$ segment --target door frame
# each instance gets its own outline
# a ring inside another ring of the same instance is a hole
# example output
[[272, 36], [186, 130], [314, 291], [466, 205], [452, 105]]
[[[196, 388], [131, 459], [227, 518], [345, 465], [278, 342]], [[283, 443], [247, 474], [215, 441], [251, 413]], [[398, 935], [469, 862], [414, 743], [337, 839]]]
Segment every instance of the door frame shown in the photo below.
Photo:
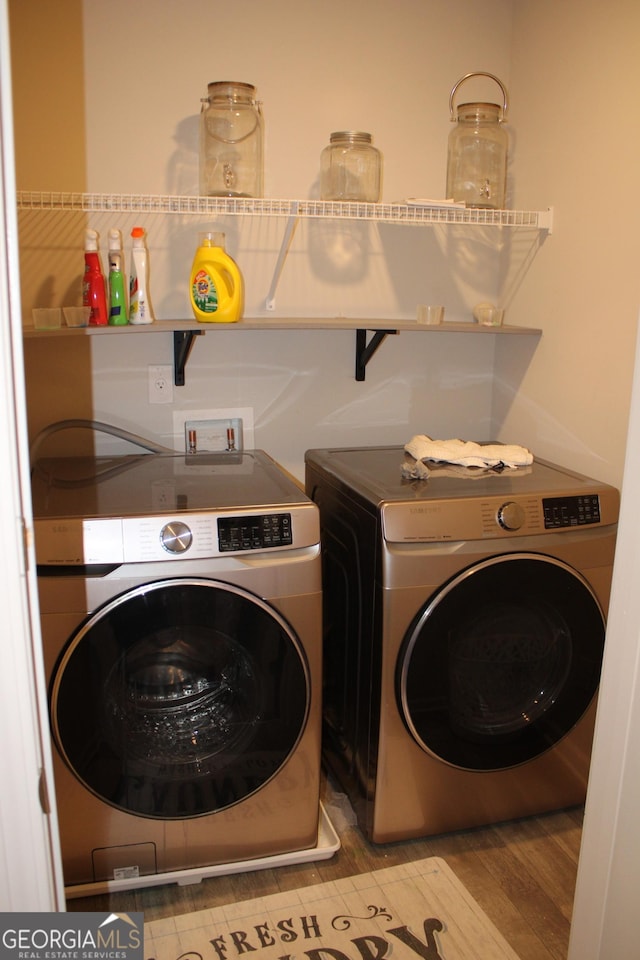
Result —
[[0, 557], [0, 578], [2, 602], [3, 665], [0, 674], [0, 728], [8, 733], [2, 737], [3, 776], [0, 791], [0, 833], [3, 856], [0, 860], [0, 902], [4, 911], [64, 911], [65, 902], [49, 736], [33, 542], [22, 335], [9, 32], [7, 0], [0, 0], [0, 385], [0, 491], [0, 525], [5, 534]]

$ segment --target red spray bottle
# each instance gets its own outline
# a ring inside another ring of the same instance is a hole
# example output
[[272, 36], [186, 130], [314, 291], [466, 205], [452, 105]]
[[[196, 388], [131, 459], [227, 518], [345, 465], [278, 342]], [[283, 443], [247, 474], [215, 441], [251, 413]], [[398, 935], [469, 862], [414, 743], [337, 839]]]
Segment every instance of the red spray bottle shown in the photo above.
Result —
[[102, 270], [98, 248], [98, 233], [94, 230], [88, 228], [85, 232], [85, 267], [83, 281], [83, 305], [91, 308], [89, 320], [89, 325], [107, 325], [109, 317], [107, 306], [106, 287], [105, 278]]

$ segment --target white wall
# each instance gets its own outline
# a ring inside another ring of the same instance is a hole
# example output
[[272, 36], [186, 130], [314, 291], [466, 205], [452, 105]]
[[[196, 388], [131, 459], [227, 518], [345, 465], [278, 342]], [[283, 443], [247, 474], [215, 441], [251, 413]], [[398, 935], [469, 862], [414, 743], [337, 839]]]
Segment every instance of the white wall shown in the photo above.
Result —
[[[384, 155], [384, 200], [443, 195], [449, 122], [448, 97], [452, 84], [469, 70], [488, 69], [506, 81], [510, 94], [510, 195], [512, 205], [527, 209], [555, 208], [555, 230], [523, 271], [535, 237], [528, 232], [462, 233], [458, 230], [302, 222], [276, 292], [276, 313], [286, 316], [414, 317], [417, 302], [444, 301], [449, 319], [467, 319], [478, 299], [502, 299], [509, 323], [543, 328], [542, 340], [405, 334], [387, 340], [368, 368], [365, 384], [353, 382], [354, 333], [259, 333], [212, 330], [195, 344], [183, 386], [170, 406], [150, 406], [147, 399], [147, 365], [171, 361], [171, 338], [165, 336], [127, 338], [125, 363], [120, 341], [94, 340], [90, 349], [71, 344], [53, 370], [45, 346], [29, 345], [31, 434], [58, 417], [93, 416], [175, 445], [174, 412], [245, 405], [254, 409], [255, 441], [301, 477], [304, 448], [329, 444], [403, 442], [415, 432], [508, 440], [612, 482], [621, 482], [639, 285], [633, 269], [635, 197], [626, 172], [640, 135], [627, 117], [628, 93], [638, 85], [638, 7], [633, 0], [600, 3], [483, 1], [479, 18], [477, 0], [400, 0], [390, 18], [387, 3], [275, 0], [266, 6], [243, 0], [233, 7], [233, 43], [229, 43], [215, 7], [201, 0], [180, 4], [118, 0], [106, 6], [83, 2], [86, 118], [86, 189], [100, 192], [197, 193], [198, 111], [208, 80], [231, 77], [255, 83], [264, 105], [266, 133], [265, 186], [268, 197], [304, 197], [316, 194], [319, 155], [334, 128], [368, 128]], [[158, 317], [189, 317], [187, 279], [199, 229], [220, 227], [246, 278], [248, 316], [262, 316], [280, 246], [285, 222], [226, 217], [217, 223], [144, 217], [151, 251], [152, 295]], [[55, 239], [70, 267], [49, 295], [65, 300], [80, 281], [83, 220], [69, 218]], [[115, 224], [127, 235], [136, 218], [90, 217], [103, 236]], [[511, 270], [500, 291], [500, 243], [513, 252]], [[462, 87], [468, 97], [499, 98], [496, 86]], [[39, 189], [35, 174], [22, 188]]]
[[627, 417], [634, 362], [638, 381], [638, 356], [635, 348], [639, 298], [637, 223], [640, 199], [634, 185], [640, 137], [633, 115], [632, 100], [640, 84], [640, 8], [634, 0], [613, 0], [607, 3], [540, 0], [535, 3], [514, 3], [513, 89], [519, 133], [516, 163], [519, 175], [516, 198], [523, 206], [549, 202], [556, 206], [555, 230], [524, 282], [513, 306], [523, 321], [542, 327], [543, 336], [534, 360], [522, 378], [512, 379], [509, 357], [501, 351], [497, 361], [496, 419], [503, 421], [503, 431], [527, 432], [538, 452], [623, 486], [621, 522], [572, 927], [569, 960], [599, 960], [604, 957], [635, 958], [638, 954], [636, 906], [640, 835], [636, 824], [640, 783], [637, 757], [640, 728], [638, 709], [639, 649], [637, 596], [639, 535], [636, 502], [640, 418], [639, 386], [637, 382], [627, 449]]
[[[512, 205], [536, 209], [554, 205], [556, 226], [526, 270], [519, 269], [531, 250], [532, 236], [509, 231], [465, 234], [446, 228], [405, 228], [347, 223], [302, 223], [277, 290], [276, 312], [285, 316], [413, 317], [417, 302], [441, 300], [450, 319], [466, 319], [477, 298], [503, 298], [509, 323], [543, 328], [542, 340], [406, 334], [387, 340], [370, 365], [364, 385], [353, 382], [354, 335], [298, 331], [289, 335], [211, 331], [198, 341], [173, 405], [149, 406], [146, 387], [147, 365], [171, 361], [170, 336], [127, 338], [125, 351], [119, 341], [67, 344], [52, 366], [50, 345], [28, 344], [29, 433], [60, 417], [94, 416], [175, 444], [174, 412], [246, 405], [254, 410], [255, 440], [300, 476], [304, 448], [324, 444], [402, 442], [415, 432], [505, 439], [619, 485], [622, 474], [638, 302], [635, 225], [638, 202], [632, 171], [640, 134], [627, 113], [640, 76], [640, 9], [634, 0], [602, 2], [483, 0], [480, 18], [477, 0], [401, 0], [389, 18], [388, 4], [275, 0], [266, 6], [243, 0], [233, 6], [233, 43], [227, 42], [215, 8], [202, 0], [180, 4], [118, 0], [107, 7], [83, 1], [86, 126], [86, 189], [104, 192], [196, 192], [199, 101], [209, 80], [229, 76], [254, 82], [264, 103], [266, 126], [266, 191], [269, 196], [304, 197], [315, 192], [320, 153], [332, 129], [354, 126], [371, 130], [385, 158], [384, 200], [444, 193], [449, 89], [467, 70], [488, 69], [504, 79], [510, 91], [510, 193]], [[263, 315], [285, 222], [228, 218], [214, 225], [186, 218], [147, 219], [152, 261], [152, 294], [158, 317], [190, 317], [186, 282], [199, 228], [220, 226], [246, 277], [248, 315]], [[59, 223], [55, 256], [67, 264], [43, 278], [37, 270], [22, 270], [26, 310], [38, 295], [67, 300], [79, 286], [84, 218]], [[498, 291], [496, 244], [513, 249], [513, 266], [502, 291]], [[39, 232], [29, 223], [22, 253], [43, 261]], [[40, 189], [36, 163], [21, 189]], [[104, 236], [114, 217], [91, 217]], [[133, 220], [119, 215], [118, 224], [128, 234]], [[490, 84], [472, 95], [496, 97]]]
[[511, 357], [501, 344], [496, 366], [496, 419], [505, 435], [526, 436], [535, 452], [550, 459], [573, 464], [581, 471], [617, 484], [621, 483], [640, 291], [637, 224], [640, 211], [640, 194], [635, 186], [640, 137], [632, 106], [640, 84], [640, 5], [634, 0], [614, 0], [604, 3], [593, 0], [538, 0], [534, 3], [515, 2], [512, 76], [513, 127], [517, 135], [514, 152], [516, 204], [525, 208], [551, 204], [555, 207], [554, 233], [541, 250], [514, 300], [512, 311], [519, 323], [540, 327], [544, 333], [533, 360], [523, 377], [513, 377]]
[[[487, 69], [510, 83], [511, 0], [485, 0], [480, 18], [476, 0], [400, 0], [391, 11], [387, 2], [278, 0], [265, 4], [242, 0], [234, 4], [230, 22], [205, 0], [187, 0], [183, 3], [117, 0], [106, 6], [84, 2], [87, 190], [100, 192], [197, 193], [198, 111], [209, 80], [231, 78], [254, 82], [264, 103], [266, 134], [265, 184], [268, 197], [306, 197], [316, 192], [320, 154], [332, 129], [370, 129], [384, 156], [384, 200], [414, 196], [443, 197], [449, 124], [448, 98], [453, 83], [470, 70]], [[370, 364], [365, 384], [353, 381], [355, 333], [239, 333], [215, 329], [197, 342], [188, 365], [186, 386], [176, 390], [173, 405], [151, 407], [147, 400], [147, 365], [171, 361], [170, 336], [127, 337], [125, 355], [121, 338], [94, 338], [91, 346], [93, 379], [82, 376], [88, 349], [69, 345], [53, 367], [46, 344], [29, 344], [30, 412], [31, 433], [57, 417], [93, 416], [171, 443], [175, 411], [240, 406], [254, 409], [255, 441], [300, 477], [304, 450], [313, 445], [404, 442], [417, 432], [487, 438], [494, 434], [491, 401], [495, 338], [407, 334], [388, 339]], [[500, 231], [465, 233], [449, 229], [307, 222], [300, 225], [276, 295], [276, 313], [285, 316], [415, 317], [417, 302], [444, 302], [449, 319], [468, 319], [476, 300], [498, 296]], [[263, 316], [285, 222], [228, 218], [215, 225], [193, 219], [149, 217], [144, 222], [149, 235], [152, 297], [158, 318], [190, 317], [187, 282], [198, 231], [216, 225], [227, 233], [227, 249], [239, 262], [247, 284], [247, 315]], [[70, 258], [78, 285], [82, 260], [82, 218], [68, 218], [57, 231], [57, 256]], [[90, 218], [102, 235], [115, 224], [128, 234], [133, 220], [106, 216]], [[47, 294], [59, 300], [69, 296], [72, 271], [62, 280], [53, 275]], [[22, 253], [39, 252], [39, 231], [28, 221]], [[500, 95], [495, 85], [482, 82], [468, 90], [472, 98]], [[36, 170], [30, 182], [20, 181], [22, 189], [38, 189]], [[520, 347], [528, 357], [535, 349], [535, 339]], [[28, 305], [34, 284], [22, 292]], [[22, 270], [27, 286], [31, 271]]]
[[503, 76], [510, 66], [511, 4], [508, 0], [483, 0], [483, 17], [476, 16], [478, 2], [460, 0], [453, 6], [445, 0], [401, 0], [391, 9], [385, 0], [327, 0], [321, 6], [312, 0], [272, 0], [267, 4], [238, 0], [224, 14], [205, 0], [187, 0], [181, 5], [143, 0], [133, 6], [122, 0], [103, 6], [85, 0], [84, 12], [89, 190], [173, 193], [178, 167], [182, 192], [197, 192], [197, 118], [208, 80], [239, 79], [254, 83], [264, 104], [266, 127], [265, 195], [279, 197], [307, 196], [317, 174], [320, 153], [333, 129], [369, 129], [385, 157], [384, 199], [434, 192], [439, 196], [444, 188], [445, 139], [448, 134], [448, 93], [454, 81], [471, 69], [490, 69]]

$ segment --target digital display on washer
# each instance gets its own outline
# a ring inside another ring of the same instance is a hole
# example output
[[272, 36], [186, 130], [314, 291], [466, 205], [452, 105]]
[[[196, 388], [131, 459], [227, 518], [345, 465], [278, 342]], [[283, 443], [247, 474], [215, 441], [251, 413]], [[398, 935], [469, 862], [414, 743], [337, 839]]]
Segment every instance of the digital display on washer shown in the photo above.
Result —
[[590, 524], [600, 523], [600, 505], [599, 496], [595, 494], [578, 496], [547, 498], [543, 498], [544, 526], [548, 529], [580, 526]]
[[291, 513], [283, 513], [236, 517], [221, 517], [217, 519], [219, 550], [223, 552], [263, 549], [290, 545], [293, 543]]

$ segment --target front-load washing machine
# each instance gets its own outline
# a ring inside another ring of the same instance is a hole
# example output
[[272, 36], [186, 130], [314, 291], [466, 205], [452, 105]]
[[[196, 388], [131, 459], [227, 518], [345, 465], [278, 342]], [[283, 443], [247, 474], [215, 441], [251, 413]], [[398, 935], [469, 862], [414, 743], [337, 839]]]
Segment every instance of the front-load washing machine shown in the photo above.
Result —
[[318, 841], [321, 712], [321, 579], [318, 509], [263, 451], [247, 452], [193, 457], [147, 454], [110, 458], [62, 458], [37, 462], [32, 478], [38, 580], [64, 875], [70, 895], [82, 895], [83, 885], [136, 880], [151, 876], [315, 848]]
[[308, 450], [306, 457], [306, 491], [320, 507], [324, 598], [324, 755], [352, 801], [363, 831], [375, 842], [385, 842], [475, 826], [579, 804], [585, 796], [614, 554], [620, 495], [614, 488], [548, 462], [536, 461], [529, 467], [492, 471], [434, 464], [427, 480], [404, 480], [402, 447]]

